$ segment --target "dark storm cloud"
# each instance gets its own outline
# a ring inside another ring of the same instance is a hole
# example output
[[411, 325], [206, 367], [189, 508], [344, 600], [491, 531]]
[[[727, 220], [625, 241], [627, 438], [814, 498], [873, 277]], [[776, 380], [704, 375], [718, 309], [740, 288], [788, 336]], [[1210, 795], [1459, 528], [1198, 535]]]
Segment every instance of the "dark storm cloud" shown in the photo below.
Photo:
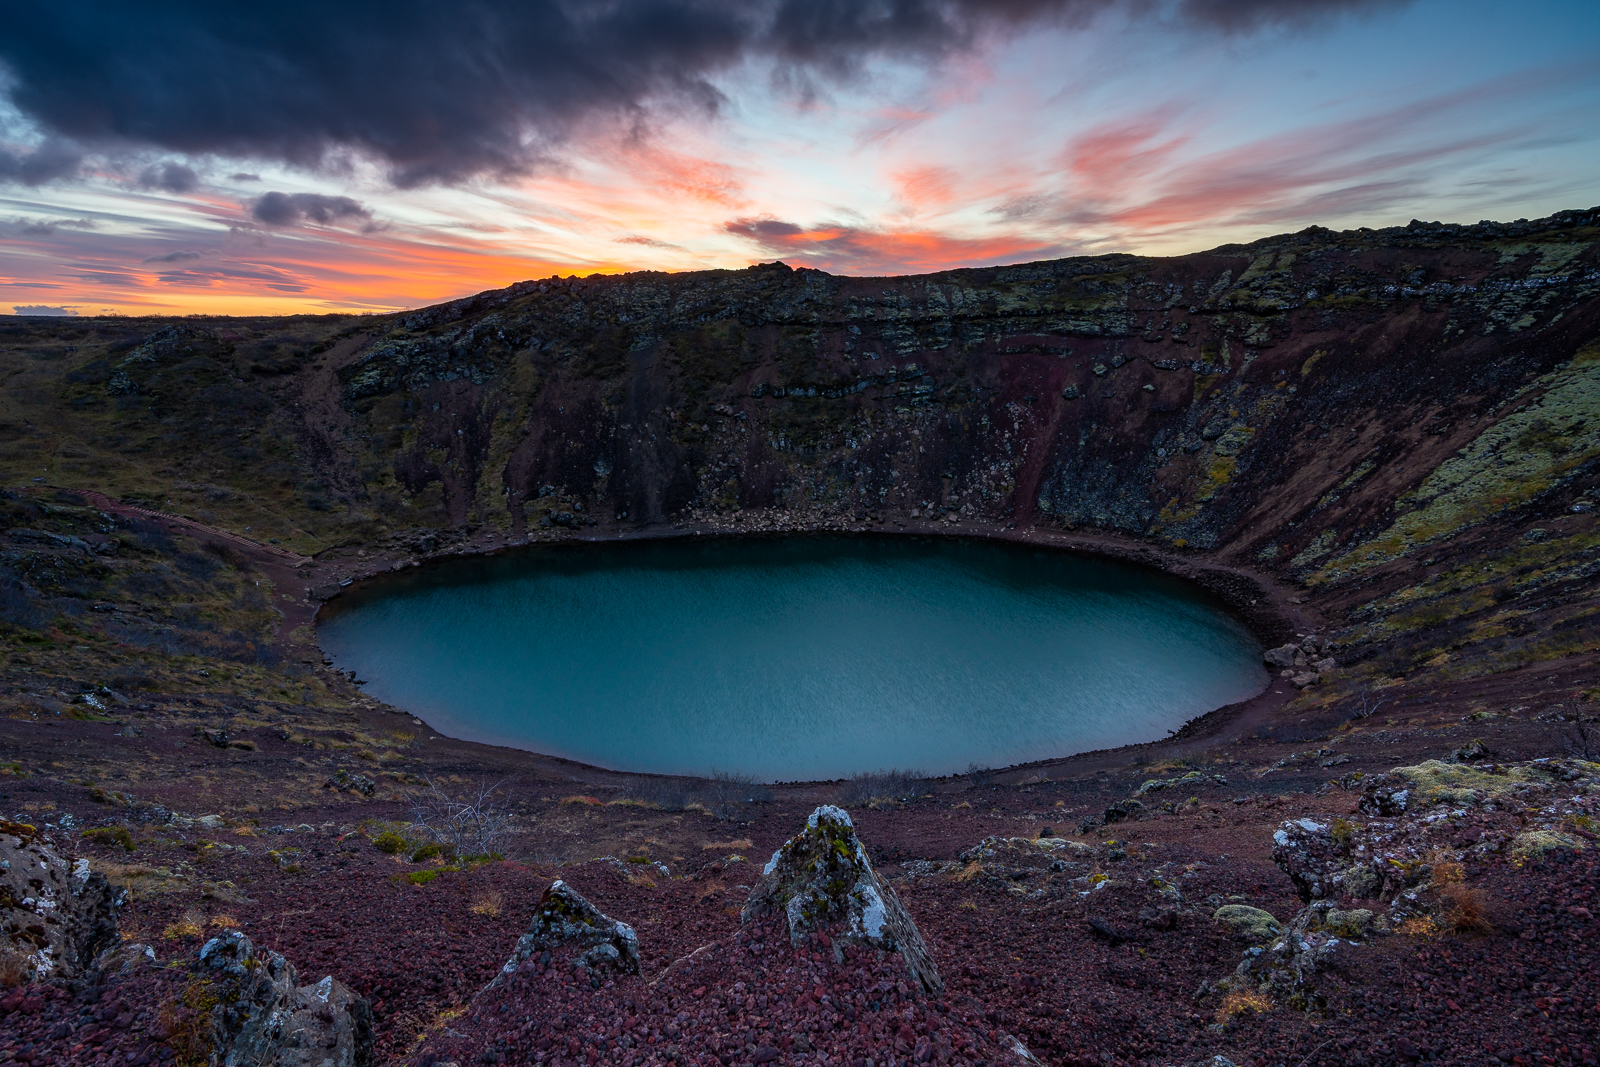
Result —
[[79, 313], [74, 306], [24, 305], [13, 305], [14, 315], [21, 316], [43, 316], [64, 317], [77, 316]]
[[0, 146], [0, 182], [18, 183], [32, 186], [78, 175], [83, 163], [83, 152], [75, 146], [56, 139], [52, 139], [29, 151], [15, 152]]
[[157, 166], [148, 167], [140, 173], [139, 182], [142, 186], [161, 189], [177, 194], [185, 194], [199, 187], [199, 178], [195, 171], [187, 166], [170, 161]]
[[181, 250], [159, 255], [155, 255], [144, 258], [142, 262], [147, 264], [187, 262], [200, 258], [201, 253], [191, 251]]
[[[131, 5], [110, 0], [0, 0], [0, 59], [11, 74], [13, 103], [27, 116], [65, 143], [271, 159], [304, 166], [325, 166], [352, 152], [383, 161], [401, 186], [525, 172], [587, 118], [641, 119], [652, 102], [668, 99], [714, 109], [721, 98], [709, 79], [745, 59], [767, 59], [798, 81], [849, 75], [874, 55], [929, 60], [969, 46], [984, 35], [1043, 21], [1080, 23], [1111, 7], [1232, 31], [1406, 0], [608, 0], [431, 0], [295, 0], [249, 5], [183, 0], [157, 5]], [[76, 157], [0, 155], [0, 180], [39, 182], [76, 173]]]
[[371, 212], [356, 201], [347, 197], [305, 193], [289, 194], [274, 191], [267, 193], [255, 200], [252, 206], [252, 217], [265, 225], [275, 227], [293, 227], [308, 221], [321, 225], [331, 225], [348, 222], [368, 222], [371, 218]]

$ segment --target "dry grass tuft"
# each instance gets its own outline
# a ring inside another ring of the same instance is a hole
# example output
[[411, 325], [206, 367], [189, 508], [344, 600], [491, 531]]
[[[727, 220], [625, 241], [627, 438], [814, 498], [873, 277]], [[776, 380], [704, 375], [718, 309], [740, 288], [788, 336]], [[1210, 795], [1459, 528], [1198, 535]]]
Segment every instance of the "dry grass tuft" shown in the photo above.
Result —
[[1482, 892], [1466, 885], [1459, 880], [1438, 887], [1438, 894], [1444, 907], [1439, 917], [1439, 922], [1443, 929], [1457, 933], [1486, 932], [1492, 929]]
[[583, 795], [575, 795], [562, 798], [560, 804], [565, 805], [604, 806], [604, 802], [591, 796]]
[[478, 894], [469, 907], [469, 911], [477, 915], [488, 918], [495, 918], [500, 915], [503, 901], [503, 896], [499, 890], [491, 889]]
[[0, 947], [0, 988], [10, 989], [21, 985], [28, 981], [31, 975], [31, 968], [23, 955], [7, 947]]
[[1226, 1026], [1235, 1019], [1248, 1014], [1264, 1013], [1271, 1010], [1274, 1005], [1270, 998], [1254, 990], [1241, 989], [1229, 992], [1224, 998], [1217, 1011], [1216, 1018], [1217, 1023]]
[[190, 911], [163, 929], [163, 937], [170, 940], [185, 937], [198, 937], [203, 933], [205, 920], [203, 916], [196, 912]]
[[741, 838], [723, 842], [712, 841], [702, 844], [701, 851], [713, 850], [725, 852], [739, 852], [753, 848], [753, 842], [747, 838]]

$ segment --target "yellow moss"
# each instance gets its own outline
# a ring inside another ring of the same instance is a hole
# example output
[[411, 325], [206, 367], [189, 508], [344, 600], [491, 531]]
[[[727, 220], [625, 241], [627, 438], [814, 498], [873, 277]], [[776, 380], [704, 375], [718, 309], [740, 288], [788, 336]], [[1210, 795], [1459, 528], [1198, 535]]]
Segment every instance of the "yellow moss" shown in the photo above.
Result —
[[1398, 557], [1419, 546], [1434, 542], [1540, 496], [1568, 473], [1600, 455], [1600, 369], [1599, 341], [1587, 345], [1567, 366], [1543, 376], [1518, 397], [1537, 395], [1484, 430], [1462, 450], [1435, 469], [1416, 490], [1395, 503], [1400, 514], [1388, 530], [1326, 565], [1317, 576], [1318, 581], [1345, 576]]

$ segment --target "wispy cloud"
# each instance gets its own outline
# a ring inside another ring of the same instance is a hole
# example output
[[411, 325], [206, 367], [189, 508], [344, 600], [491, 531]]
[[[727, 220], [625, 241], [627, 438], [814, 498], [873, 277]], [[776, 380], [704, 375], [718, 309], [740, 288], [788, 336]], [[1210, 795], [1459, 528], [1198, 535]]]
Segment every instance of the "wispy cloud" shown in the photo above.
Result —
[[806, 265], [833, 272], [868, 274], [936, 271], [971, 265], [1025, 261], [1065, 254], [1061, 246], [1018, 237], [962, 238], [924, 230], [883, 231], [840, 225], [806, 227], [772, 218], [742, 218], [724, 224], [728, 233], [748, 239], [756, 246], [795, 265]]

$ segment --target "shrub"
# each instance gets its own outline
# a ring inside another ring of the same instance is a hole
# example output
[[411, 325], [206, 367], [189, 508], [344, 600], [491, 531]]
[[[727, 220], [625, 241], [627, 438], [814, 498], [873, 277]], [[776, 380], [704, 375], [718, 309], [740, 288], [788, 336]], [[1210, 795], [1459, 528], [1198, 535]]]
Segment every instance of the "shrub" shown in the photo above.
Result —
[[438, 843], [434, 842], [420, 846], [412, 851], [409, 858], [414, 863], [426, 862], [438, 858], [449, 860], [454, 858], [454, 853]]
[[83, 838], [92, 842], [109, 847], [114, 846], [119, 846], [126, 852], [131, 852], [135, 850], [135, 843], [131, 833], [127, 827], [122, 825], [98, 828], [86, 831], [82, 834]]
[[[700, 810], [724, 820], [733, 819], [744, 804], [765, 802], [771, 798], [770, 789], [749, 775], [718, 771], [708, 778], [694, 779], [659, 777], [639, 777], [628, 780], [614, 803], [629, 804], [669, 811]], [[588, 802], [589, 798], [566, 798], [565, 803]]]
[[169, 940], [185, 937], [197, 937], [204, 931], [203, 918], [194, 912], [186, 912], [181, 918], [165, 927], [162, 935]]
[[7, 946], [0, 946], [0, 988], [11, 989], [26, 983], [31, 976], [31, 969], [26, 958]]
[[838, 795], [838, 802], [847, 807], [876, 806], [911, 798], [919, 793], [926, 776], [918, 772], [907, 770], [887, 770], [878, 772], [858, 774], [846, 780]]
[[484, 856], [500, 853], [513, 830], [512, 814], [495, 795], [499, 786], [480, 785], [474, 794], [458, 798], [445, 793], [429, 780], [426, 791], [411, 796], [412, 821], [405, 829], [408, 836], [426, 843], [435, 843], [453, 855]]
[[388, 855], [394, 855], [400, 853], [408, 847], [408, 841], [401, 834], [391, 831], [385, 831], [372, 838], [372, 844], [381, 852]]
[[1271, 1010], [1274, 1004], [1268, 997], [1256, 991], [1248, 989], [1240, 989], [1229, 992], [1224, 998], [1217, 1012], [1216, 1019], [1219, 1024], [1225, 1026], [1238, 1017], [1248, 1014], [1263, 1013]]

